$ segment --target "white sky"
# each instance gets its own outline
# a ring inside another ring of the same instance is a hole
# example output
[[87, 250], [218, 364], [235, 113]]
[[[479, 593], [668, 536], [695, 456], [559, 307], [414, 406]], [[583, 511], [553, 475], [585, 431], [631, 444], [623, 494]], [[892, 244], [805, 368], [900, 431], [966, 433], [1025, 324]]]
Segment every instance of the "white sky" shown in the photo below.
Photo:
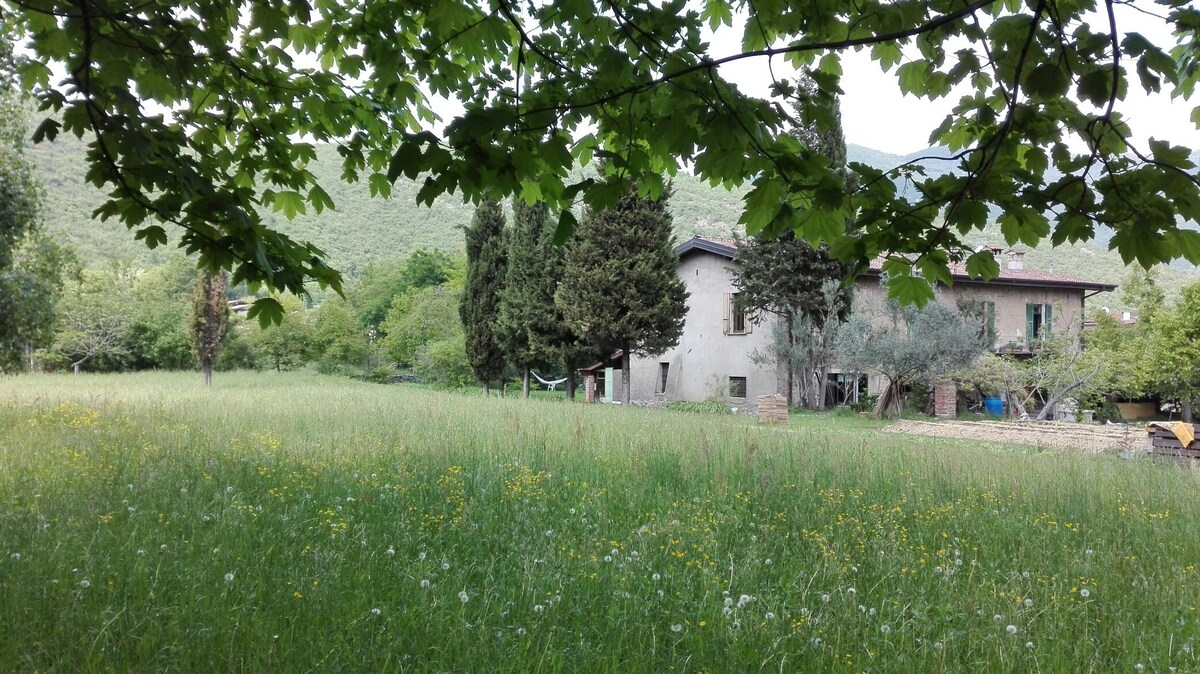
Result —
[[[958, 100], [957, 94], [935, 101], [901, 95], [895, 74], [884, 73], [870, 57], [868, 50], [842, 52], [843, 70], [841, 108], [843, 127], [847, 142], [902, 155], [929, 148], [929, 133], [940, 124]], [[1200, 100], [1200, 95], [1190, 101], [1172, 100], [1168, 94], [1147, 95], [1142, 90], [1131, 62], [1125, 62], [1131, 80], [1127, 100], [1118, 102], [1116, 109], [1126, 115], [1137, 142], [1143, 144], [1148, 136], [1193, 148], [1200, 148], [1200, 132], [1190, 121], [1191, 110]], [[744, 60], [722, 66], [721, 74], [738, 85], [745, 94], [766, 97], [771, 80], [766, 58]], [[1171, 35], [1159, 20], [1124, 5], [1116, 5], [1119, 30], [1139, 32], [1165, 50], [1175, 43]], [[734, 28], [723, 28], [711, 37], [712, 55], [717, 58], [740, 52], [741, 26], [736, 19]], [[794, 77], [794, 70], [780, 57], [772, 62], [777, 77]], [[1138, 4], [1152, 11], [1161, 11], [1152, 3], [1141, 0]]]

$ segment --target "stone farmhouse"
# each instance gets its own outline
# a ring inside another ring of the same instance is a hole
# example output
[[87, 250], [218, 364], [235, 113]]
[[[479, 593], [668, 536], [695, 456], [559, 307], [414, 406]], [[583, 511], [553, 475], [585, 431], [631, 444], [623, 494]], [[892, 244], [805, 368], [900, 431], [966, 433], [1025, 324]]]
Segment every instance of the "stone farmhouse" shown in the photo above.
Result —
[[[776, 364], [756, 362], [755, 353], [767, 353], [772, 340], [774, 316], [762, 316], [757, 321], [738, 306], [732, 268], [737, 258], [736, 240], [696, 236], [675, 248], [679, 259], [678, 273], [687, 286], [689, 296], [685, 327], [678, 346], [658, 356], [631, 359], [631, 399], [636, 402], [699, 401], [715, 398], [727, 400], [731, 405], [753, 408], [759, 395], [786, 392], [786, 369]], [[937, 288], [938, 300], [954, 306], [961, 300], [981, 302], [995, 340], [994, 350], [1027, 355], [1034, 340], [1048, 334], [1063, 334], [1082, 328], [1086, 299], [1100, 292], [1114, 290], [1114, 285], [1024, 268], [1022, 252], [992, 249], [994, 254], [1002, 256], [1000, 276], [987, 282], [970, 279], [962, 265], [952, 266], [954, 286]], [[881, 376], [835, 372], [826, 397], [833, 405], [852, 400], [863, 392], [878, 393], [887, 385]], [[612, 400], [612, 382], [620, 380], [619, 359], [595, 364], [583, 371], [585, 397], [589, 400]], [[854, 291], [854, 311], [883, 311], [886, 290], [880, 285], [879, 268], [875, 265], [858, 278]]]

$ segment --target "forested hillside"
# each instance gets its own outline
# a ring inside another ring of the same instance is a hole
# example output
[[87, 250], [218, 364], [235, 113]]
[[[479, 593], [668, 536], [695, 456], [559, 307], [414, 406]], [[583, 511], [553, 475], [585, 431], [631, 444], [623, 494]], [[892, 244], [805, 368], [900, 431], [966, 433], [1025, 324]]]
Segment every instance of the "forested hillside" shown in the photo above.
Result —
[[[294, 237], [312, 241], [326, 252], [330, 263], [355, 279], [368, 263], [402, 256], [420, 247], [454, 252], [462, 248], [462, 226], [469, 222], [474, 208], [454, 198], [442, 198], [431, 208], [416, 205], [415, 197], [419, 184], [399, 180], [390, 199], [370, 198], [366, 183], [350, 185], [340, 180], [340, 165], [332, 146], [318, 147], [319, 160], [314, 170], [336, 204], [336, 210], [303, 215], [288, 223], [281, 214], [269, 214], [269, 221]], [[85, 182], [84, 144], [70, 137], [60, 137], [56, 142], [37, 145], [29, 153], [38, 166], [45, 193], [44, 213], [47, 229], [75, 246], [86, 265], [96, 267], [111, 259], [124, 259], [142, 267], [163, 264], [172, 255], [172, 248], [149, 251], [119, 225], [91, 220], [90, 213], [103, 199], [103, 193]], [[714, 188], [690, 176], [680, 175], [674, 181], [675, 192], [670, 203], [679, 240], [698, 234], [728, 236], [737, 228], [742, 192]], [[1027, 266], [1116, 283], [1127, 273], [1118, 255], [1102, 248], [1108, 238], [1102, 233], [1094, 244], [1052, 248], [1045, 246], [1029, 252]], [[904, 157], [850, 144], [849, 159], [886, 169], [912, 159], [946, 154], [936, 148]], [[1160, 279], [1170, 298], [1175, 296], [1180, 288], [1195, 277], [1195, 268], [1164, 267]], [[931, 175], [948, 171], [952, 163], [934, 160], [923, 162]], [[992, 228], [974, 240], [1003, 244], [998, 229]], [[1097, 302], [1120, 308], [1117, 298], [1100, 298]]]

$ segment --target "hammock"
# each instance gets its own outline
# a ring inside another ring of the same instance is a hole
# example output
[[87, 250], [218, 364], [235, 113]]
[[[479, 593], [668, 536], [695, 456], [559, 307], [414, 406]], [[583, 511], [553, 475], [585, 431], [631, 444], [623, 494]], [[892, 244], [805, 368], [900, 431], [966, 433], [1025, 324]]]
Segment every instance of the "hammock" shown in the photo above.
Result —
[[547, 386], [550, 391], [555, 391], [556, 386], [567, 381], [565, 377], [561, 379], [553, 380], [548, 380], [544, 379], [531, 370], [529, 373], [543, 385]]

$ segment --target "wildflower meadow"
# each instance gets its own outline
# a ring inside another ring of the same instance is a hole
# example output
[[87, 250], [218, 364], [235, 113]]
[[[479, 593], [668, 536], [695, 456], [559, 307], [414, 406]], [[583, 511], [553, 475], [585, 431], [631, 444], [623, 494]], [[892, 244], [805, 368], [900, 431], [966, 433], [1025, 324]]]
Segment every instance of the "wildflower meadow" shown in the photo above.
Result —
[[305, 374], [218, 374], [209, 390], [194, 373], [0, 379], [0, 671], [795, 672], [1180, 672], [1200, 670], [1200, 498], [1197, 471], [1170, 463], [897, 435], [867, 421], [805, 414], [784, 428], [761, 426], [749, 418], [444, 393]]

